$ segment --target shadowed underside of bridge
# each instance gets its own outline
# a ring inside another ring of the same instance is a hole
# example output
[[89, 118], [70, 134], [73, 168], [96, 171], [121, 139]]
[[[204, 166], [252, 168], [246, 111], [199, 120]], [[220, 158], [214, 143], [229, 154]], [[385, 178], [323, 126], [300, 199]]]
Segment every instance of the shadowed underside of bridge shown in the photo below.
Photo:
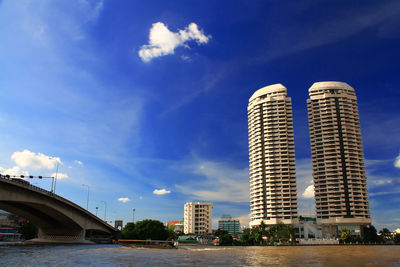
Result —
[[92, 214], [81, 207], [63, 198], [43, 189], [13, 180], [0, 177], [0, 209], [13, 213], [27, 219], [37, 226], [39, 230], [37, 241], [49, 242], [76, 243], [80, 243], [86, 240], [101, 241], [105, 242], [115, 238], [119, 231]]

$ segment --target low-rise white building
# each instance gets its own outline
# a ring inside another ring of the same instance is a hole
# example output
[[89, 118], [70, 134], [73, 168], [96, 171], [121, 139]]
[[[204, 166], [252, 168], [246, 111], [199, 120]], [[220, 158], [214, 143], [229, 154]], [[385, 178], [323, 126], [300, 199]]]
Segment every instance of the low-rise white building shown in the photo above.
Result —
[[213, 207], [212, 203], [200, 202], [187, 202], [184, 207], [184, 234], [193, 233], [199, 235], [209, 234], [212, 233], [212, 207]]

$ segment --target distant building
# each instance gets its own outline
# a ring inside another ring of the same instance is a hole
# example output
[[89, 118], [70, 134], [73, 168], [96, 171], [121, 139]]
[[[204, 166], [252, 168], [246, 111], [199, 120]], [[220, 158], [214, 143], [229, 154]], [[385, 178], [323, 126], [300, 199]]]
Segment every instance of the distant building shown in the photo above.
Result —
[[362, 227], [371, 223], [369, 207], [367, 184], [358, 111], [356, 94], [354, 89], [345, 82], [318, 82], [313, 84], [309, 90], [310, 97], [307, 101], [313, 172], [317, 221], [322, 225], [322, 238], [329, 238], [338, 237], [340, 229], [345, 228], [350, 230], [354, 235], [360, 235]]
[[212, 231], [212, 207], [213, 207], [212, 203], [200, 202], [187, 202], [184, 207], [184, 234], [192, 233], [197, 235], [201, 235], [210, 234]]
[[232, 235], [236, 235], [239, 231], [240, 227], [240, 221], [237, 219], [232, 219], [232, 216], [224, 214], [220, 217], [222, 218], [218, 220], [218, 229], [227, 231], [228, 233]]
[[21, 226], [21, 224], [26, 220], [16, 215], [3, 211], [0, 210], [0, 227], [6, 227], [17, 228]]
[[6, 212], [0, 210], [0, 241], [20, 241], [21, 239], [21, 235], [22, 234], [18, 233], [18, 229], [25, 220], [25, 219], [22, 218], [16, 215]]
[[184, 230], [184, 226], [183, 221], [168, 221], [167, 225], [168, 229], [173, 230], [175, 232], [183, 232]]

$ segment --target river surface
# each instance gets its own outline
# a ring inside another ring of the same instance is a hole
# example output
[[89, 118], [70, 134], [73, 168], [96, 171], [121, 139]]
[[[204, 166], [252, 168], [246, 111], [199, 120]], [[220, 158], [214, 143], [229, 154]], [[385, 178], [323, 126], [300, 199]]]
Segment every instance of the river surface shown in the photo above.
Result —
[[258, 266], [337, 266], [341, 267], [348, 266], [400, 266], [400, 246], [295, 246], [255, 247], [220, 247], [165, 249], [139, 248], [129, 248], [117, 245], [85, 245], [31, 246], [0, 246], [0, 266], [130, 266]]

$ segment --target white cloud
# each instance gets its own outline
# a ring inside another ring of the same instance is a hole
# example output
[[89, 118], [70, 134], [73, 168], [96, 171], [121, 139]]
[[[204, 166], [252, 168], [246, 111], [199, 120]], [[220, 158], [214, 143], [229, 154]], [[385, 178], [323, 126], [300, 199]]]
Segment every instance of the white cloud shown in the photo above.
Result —
[[241, 227], [245, 227], [248, 228], [249, 226], [251, 214], [246, 214], [244, 215], [243, 215], [237, 218], [238, 219], [240, 220], [240, 225]]
[[43, 169], [52, 169], [56, 166], [56, 162], [62, 163], [59, 157], [52, 157], [45, 155], [41, 153], [35, 153], [25, 149], [21, 152], [18, 151], [13, 153], [10, 158], [19, 166], [24, 168]]
[[2, 167], [0, 167], [0, 171], [6, 170]]
[[73, 161], [79, 165], [83, 165], [83, 162], [82, 162], [78, 160]]
[[183, 55], [182, 54], [181, 59], [185, 61], [190, 61], [190, 57], [185, 55]]
[[302, 194], [303, 197], [306, 198], [313, 198], [314, 196], [314, 185], [309, 185]]
[[296, 180], [298, 195], [299, 198], [312, 198], [313, 196], [309, 197], [313, 189], [313, 181], [312, 168], [312, 164], [311, 159], [307, 158], [302, 158], [304, 159], [297, 159], [296, 162]]
[[188, 47], [186, 43], [187, 41], [194, 40], [199, 44], [208, 42], [211, 36], [206, 36], [198, 27], [196, 23], [190, 23], [184, 30], [180, 30], [177, 32], [171, 32], [162, 22], [158, 22], [153, 24], [150, 30], [149, 39], [149, 44], [142, 46], [138, 53], [143, 62], [148, 62], [154, 58], [170, 54], [174, 54], [175, 47], [182, 46]]
[[65, 173], [59, 173], [61, 172], [57, 173], [53, 173], [52, 172], [51, 177], [56, 177], [56, 174], [57, 174], [57, 179], [63, 179], [68, 178], [68, 175]]
[[88, 20], [91, 21], [96, 21], [98, 18], [99, 17], [104, 5], [104, 1], [102, 0], [101, 0], [97, 2], [97, 4], [93, 7], [89, 7], [89, 11]]
[[400, 194], [400, 190], [396, 190], [392, 191], [384, 191], [373, 193], [369, 193], [370, 198], [371, 197], [385, 195], [396, 195]]
[[27, 171], [21, 170], [19, 166], [15, 166], [11, 168], [3, 171], [2, 174], [13, 175], [17, 176], [21, 175], [25, 175], [26, 176], [30, 174]]
[[379, 180], [375, 180], [372, 182], [376, 185], [379, 185], [390, 184], [394, 181], [391, 179], [377, 179]]
[[[182, 185], [175, 185], [178, 190], [182, 193], [194, 196], [194, 198], [207, 201], [223, 201], [240, 203], [249, 202], [249, 187], [248, 168], [239, 169], [225, 163], [197, 160], [196, 161], [183, 167], [191, 173], [202, 176], [201, 178], [194, 179]], [[183, 166], [181, 163], [179, 169]]]
[[164, 189], [155, 189], [153, 192], [153, 194], [159, 195], [170, 194], [171, 192], [171, 191]]
[[118, 198], [118, 201], [121, 202], [125, 203], [130, 201], [130, 199], [126, 197], [124, 198], [120, 197], [122, 198]]
[[400, 168], [400, 155], [398, 155], [395, 160], [394, 163], [394, 165], [396, 168]]

